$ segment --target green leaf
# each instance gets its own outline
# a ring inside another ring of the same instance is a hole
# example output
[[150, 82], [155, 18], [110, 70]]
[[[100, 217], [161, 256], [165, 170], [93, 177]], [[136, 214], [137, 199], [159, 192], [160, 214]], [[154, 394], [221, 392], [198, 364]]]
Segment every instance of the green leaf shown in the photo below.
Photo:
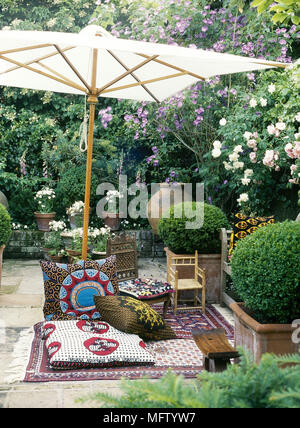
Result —
[[251, 7], [256, 7], [260, 5], [261, 3], [265, 3], [267, 1], [265, 0], [255, 0], [251, 3]]

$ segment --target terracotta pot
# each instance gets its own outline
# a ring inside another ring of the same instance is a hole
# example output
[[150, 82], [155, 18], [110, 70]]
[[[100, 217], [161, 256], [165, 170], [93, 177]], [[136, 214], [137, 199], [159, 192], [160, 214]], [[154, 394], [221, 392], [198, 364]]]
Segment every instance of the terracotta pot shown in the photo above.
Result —
[[75, 250], [67, 249], [66, 250], [66, 251], [68, 255], [68, 261], [71, 265], [74, 261], [74, 258], [81, 257], [81, 252]]
[[[79, 213], [71, 214], [73, 215], [68, 214], [68, 218], [70, 225], [70, 227], [72, 230], [76, 228], [83, 227], [83, 223], [84, 213], [82, 212], [83, 213]], [[90, 207], [89, 211], [89, 215], [91, 215], [92, 210]]]
[[253, 355], [256, 362], [259, 363], [261, 356], [265, 353], [272, 353], [279, 355], [297, 353], [298, 351], [299, 344], [293, 343], [292, 336], [294, 330], [291, 324], [260, 324], [245, 311], [243, 303], [232, 303], [230, 306], [234, 314], [235, 324], [235, 346], [240, 346], [249, 350]]
[[54, 212], [50, 213], [46, 213], [34, 212], [34, 215], [36, 219], [38, 228], [40, 231], [47, 232], [49, 231], [49, 224], [55, 217], [56, 213]]
[[52, 261], [57, 263], [61, 263], [63, 258], [63, 256], [53, 255], [49, 255], [49, 256], [51, 260]]
[[49, 253], [50, 250], [51, 252], [51, 248], [47, 248], [43, 247], [42, 249], [44, 258], [45, 260], [50, 261], [51, 259]]
[[2, 270], [3, 254], [4, 248], [5, 250], [5, 245], [1, 245], [3, 246], [0, 246], [0, 288], [1, 286]]
[[160, 188], [150, 199], [147, 206], [147, 212], [149, 224], [150, 224], [154, 234], [158, 236], [158, 224], [162, 216], [162, 214], [168, 212], [170, 207], [174, 206], [178, 203], [184, 202], [184, 187], [180, 182], [175, 186], [171, 184], [167, 183], [160, 183]]
[[101, 260], [106, 258], [106, 251], [102, 252], [98, 251], [94, 251], [93, 249], [92, 254], [92, 259], [95, 260]]
[[[199, 266], [203, 269], [205, 269], [206, 275], [206, 301], [209, 303], [220, 303], [221, 299], [221, 294], [222, 290], [221, 285], [221, 254], [199, 254], [198, 257]], [[194, 278], [194, 266], [179, 266], [178, 271], [179, 279], [188, 278]], [[170, 257], [190, 256], [194, 256], [194, 254], [186, 255], [188, 254], [177, 254], [173, 252], [167, 248], [165, 248], [167, 259], [167, 264]]]
[[115, 214], [111, 213], [104, 217], [103, 219], [106, 226], [110, 227], [111, 230], [116, 231], [119, 229], [121, 221], [121, 218], [120, 218], [118, 213]]

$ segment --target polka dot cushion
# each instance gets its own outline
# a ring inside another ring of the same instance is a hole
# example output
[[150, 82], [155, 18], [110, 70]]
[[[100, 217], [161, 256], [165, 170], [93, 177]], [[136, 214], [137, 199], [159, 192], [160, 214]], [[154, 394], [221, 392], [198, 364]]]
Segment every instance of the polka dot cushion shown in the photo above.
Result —
[[52, 369], [60, 370], [101, 367], [114, 367], [138, 365], [153, 365], [155, 362], [155, 356], [148, 350], [146, 345], [139, 336], [132, 334], [127, 334], [119, 331], [105, 322], [98, 321], [74, 320], [67, 321], [55, 321], [45, 322], [43, 326], [43, 334], [48, 352], [50, 365]]

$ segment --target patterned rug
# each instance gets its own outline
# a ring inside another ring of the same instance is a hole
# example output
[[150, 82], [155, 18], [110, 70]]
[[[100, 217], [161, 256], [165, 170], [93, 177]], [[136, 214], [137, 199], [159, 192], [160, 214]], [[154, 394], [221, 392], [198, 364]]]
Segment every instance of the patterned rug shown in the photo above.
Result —
[[[213, 306], [207, 304], [205, 316], [198, 310], [192, 309], [178, 312], [176, 316], [170, 311], [167, 313], [166, 321], [173, 329], [176, 333], [177, 339], [158, 341], [151, 341], [147, 342], [148, 349], [154, 353], [156, 358], [156, 362], [154, 366], [147, 367], [142, 366], [115, 368], [103, 368], [68, 370], [54, 370], [49, 367], [47, 349], [46, 351], [45, 342], [41, 338], [41, 331], [42, 321], [34, 326], [34, 337], [31, 349], [31, 353], [24, 380], [26, 382], [74, 381], [107, 380], [117, 380], [122, 378], [133, 379], [144, 377], [154, 379], [162, 377], [170, 367], [176, 374], [180, 374], [187, 378], [194, 378], [203, 368], [203, 357], [200, 351], [194, 342], [191, 331], [198, 328], [207, 329], [224, 327], [228, 339], [233, 342], [234, 332], [233, 328]], [[162, 314], [162, 305], [154, 305], [155, 310]]]

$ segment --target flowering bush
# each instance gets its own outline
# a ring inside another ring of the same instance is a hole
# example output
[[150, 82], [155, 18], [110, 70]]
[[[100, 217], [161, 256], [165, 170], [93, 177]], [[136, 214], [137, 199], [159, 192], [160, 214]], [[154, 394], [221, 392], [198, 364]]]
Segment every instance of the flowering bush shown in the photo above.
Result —
[[[223, 166], [228, 190], [235, 196], [237, 209], [239, 207], [248, 214], [271, 214], [274, 207], [274, 201], [281, 201], [286, 208], [291, 207], [291, 199], [287, 189], [293, 190], [292, 186], [299, 184], [299, 177], [300, 169], [299, 164], [300, 142], [299, 126], [300, 116], [294, 94], [299, 88], [299, 84], [295, 78], [298, 68], [297, 63], [282, 73], [271, 71], [261, 76], [261, 84], [254, 87], [249, 94], [244, 94], [237, 105], [227, 116], [225, 125], [219, 128], [218, 138], [223, 142], [215, 141], [210, 157]], [[270, 84], [270, 77], [274, 80]]]
[[49, 213], [53, 212], [54, 201], [55, 197], [55, 191], [52, 189], [48, 187], [44, 187], [44, 188], [37, 192], [35, 198], [34, 198], [37, 204], [37, 206], [38, 212], [43, 213]]
[[106, 226], [99, 229], [93, 229], [90, 233], [91, 240], [91, 244], [93, 249], [93, 251], [100, 252], [105, 252], [106, 248], [107, 240], [110, 235], [110, 228]]
[[66, 210], [67, 214], [69, 215], [82, 214], [84, 210], [84, 202], [80, 201], [75, 201], [73, 205]]

